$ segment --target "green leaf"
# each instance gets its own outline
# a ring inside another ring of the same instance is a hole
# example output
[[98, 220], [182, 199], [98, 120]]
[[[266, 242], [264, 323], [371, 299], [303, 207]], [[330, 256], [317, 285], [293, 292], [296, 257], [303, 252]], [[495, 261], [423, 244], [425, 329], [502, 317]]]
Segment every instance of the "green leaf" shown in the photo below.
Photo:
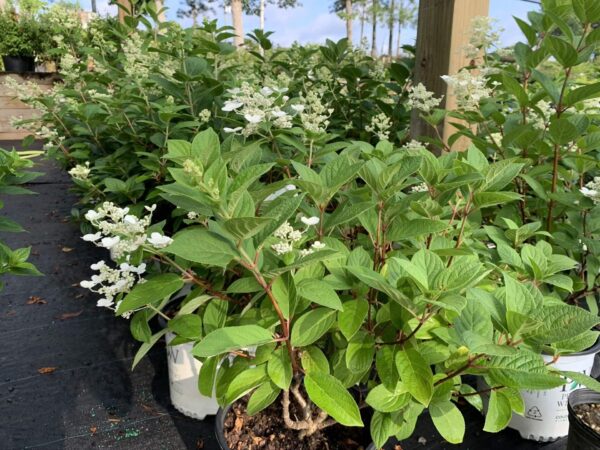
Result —
[[534, 79], [540, 83], [544, 89], [548, 94], [554, 103], [558, 103], [560, 96], [560, 90], [558, 86], [554, 81], [554, 80], [544, 73], [534, 69], [532, 72]]
[[393, 421], [389, 415], [375, 410], [370, 422], [370, 432], [375, 448], [379, 449], [383, 447], [391, 436], [394, 434], [395, 428]]
[[309, 256], [300, 257], [293, 263], [284, 267], [278, 268], [270, 271], [267, 275], [273, 277], [274, 277], [283, 273], [304, 267], [310, 265], [314, 263], [328, 260], [339, 257], [339, 253], [337, 251], [329, 249], [323, 249], [308, 255]]
[[214, 384], [215, 378], [219, 363], [220, 357], [211, 357], [204, 360], [200, 369], [198, 380], [198, 386], [199, 392], [203, 395], [207, 397], [212, 397], [214, 393]]
[[226, 293], [251, 293], [258, 292], [262, 291], [262, 288], [258, 282], [254, 277], [246, 277], [235, 280], [231, 285], [228, 286]]
[[300, 282], [297, 287], [298, 293], [301, 296], [310, 301], [335, 310], [342, 311], [343, 307], [341, 302], [336, 292], [326, 281], [314, 279], [305, 279]]
[[335, 311], [327, 308], [322, 307], [311, 310], [300, 317], [294, 323], [291, 334], [291, 344], [295, 347], [300, 347], [307, 346], [315, 342], [326, 333], [335, 321]]
[[361, 203], [353, 204], [349, 206], [345, 205], [342, 205], [335, 210], [331, 215], [327, 216], [324, 222], [324, 229], [329, 229], [348, 222], [356, 218], [363, 213], [373, 207], [373, 202], [363, 202]]
[[237, 375], [230, 383], [225, 394], [224, 403], [231, 404], [241, 397], [245, 395], [268, 379], [265, 364], [259, 366], [246, 369]]
[[239, 218], [234, 218], [226, 220], [223, 225], [226, 230], [239, 240], [245, 240], [257, 234], [270, 223], [274, 220], [267, 217], [241, 217]]
[[[511, 94], [516, 98], [518, 102], [521, 107], [525, 107], [529, 101], [527, 93], [519, 82], [512, 77], [504, 73], [502, 77], [503, 82], [503, 86], [507, 92]], [[523, 29], [523, 27], [520, 28]]]
[[593, 378], [589, 376], [582, 373], [570, 371], [561, 371], [562, 375], [563, 375], [572, 380], [588, 388], [600, 393], [600, 382]]
[[500, 391], [495, 390], [491, 392], [483, 430], [488, 432], [495, 433], [500, 431], [506, 427], [512, 418], [512, 408], [509, 399]]
[[243, 325], [221, 328], [213, 331], [204, 337], [199, 343], [195, 345], [192, 352], [195, 356], [202, 357], [209, 357], [246, 347], [261, 345], [273, 341], [272, 333], [268, 330], [256, 325]]
[[580, 134], [577, 128], [571, 121], [566, 118], [560, 118], [551, 121], [549, 128], [550, 135], [552, 139], [556, 144], [563, 145], [567, 144], [579, 137]]
[[600, 97], [600, 82], [579, 87], [573, 90], [568, 93], [566, 97], [565, 104], [566, 107], [575, 105], [577, 103], [588, 99]]
[[511, 202], [516, 201], [521, 199], [521, 195], [515, 192], [499, 191], [501, 192], [478, 192], [474, 194], [474, 204], [479, 208], [484, 208], [497, 205], [505, 204]]
[[301, 364], [306, 374], [312, 371], [321, 371], [330, 374], [330, 369], [329, 362], [322, 350], [315, 346], [308, 346], [310, 347], [303, 348], [301, 354]]
[[272, 284], [271, 289], [272, 293], [276, 300], [285, 318], [289, 319], [294, 313], [297, 301], [296, 296], [296, 289], [293, 278], [290, 273], [285, 273], [276, 279]]
[[216, 159], [220, 156], [220, 146], [219, 137], [215, 131], [211, 128], [210, 128], [201, 132], [195, 136], [192, 142], [191, 149], [192, 156], [200, 160], [203, 167], [207, 167]]
[[509, 184], [521, 171], [524, 166], [522, 163], [515, 163], [509, 160], [503, 160], [490, 165], [485, 175], [485, 179], [479, 190], [482, 191], [499, 191]]
[[350, 340], [355, 333], [360, 329], [363, 324], [368, 312], [369, 304], [367, 300], [363, 299], [357, 299], [353, 300], [347, 301], [343, 303], [343, 311], [338, 312], [338, 325], [342, 333], [347, 340]]
[[388, 390], [386, 386], [382, 384], [376, 386], [370, 390], [365, 400], [367, 404], [377, 411], [388, 413], [397, 411], [404, 407], [409, 402], [410, 395], [400, 382], [394, 391]]
[[545, 36], [545, 42], [548, 49], [551, 53], [562, 66], [566, 68], [571, 67], [577, 64], [578, 55], [576, 49], [570, 44], [564, 40], [555, 36]]
[[136, 340], [147, 343], [151, 340], [152, 332], [148, 324], [148, 319], [147, 310], [143, 310], [135, 313], [131, 319], [130, 324], [130, 330], [132, 335]]
[[600, 318], [596, 315], [589, 312], [580, 307], [563, 304], [558, 304], [554, 305], [548, 305], [534, 311], [532, 317], [542, 323], [535, 331], [525, 336], [540, 342], [548, 344], [573, 338], [591, 329], [600, 322]]
[[189, 339], [200, 339], [202, 332], [202, 321], [199, 315], [193, 314], [188, 314], [184, 315], [180, 315], [172, 319], [168, 323], [168, 328], [177, 335]]
[[345, 355], [347, 368], [354, 373], [364, 373], [373, 363], [375, 348], [375, 342], [373, 336], [363, 331], [359, 331], [349, 340]]
[[560, 386], [565, 382], [559, 377], [550, 373], [541, 355], [532, 352], [524, 349], [519, 349], [518, 353], [507, 356], [494, 356], [489, 361], [484, 364], [489, 370], [488, 375], [491, 380], [495, 383], [517, 389], [532, 389], [530, 390], [549, 389]]
[[280, 390], [277, 386], [270, 382], [266, 382], [257, 388], [251, 395], [247, 405], [247, 413], [251, 416], [266, 408], [274, 402], [278, 397], [280, 393]]
[[267, 364], [267, 372], [270, 378], [275, 385], [284, 390], [288, 390], [292, 379], [292, 366], [288, 351], [285, 346], [281, 346], [274, 351]]
[[0, 217], [0, 231], [3, 232], [22, 232], [25, 230], [18, 223], [8, 218], [4, 217]]
[[157, 275], [148, 279], [145, 283], [137, 284], [125, 297], [117, 309], [116, 314], [120, 315], [124, 313], [144, 306], [151, 303], [165, 299], [181, 289], [184, 283], [180, 276], [172, 273]]
[[132, 364], [132, 370], [137, 366], [142, 359], [156, 343], [160, 339], [167, 333], [168, 329], [162, 329], [151, 337], [149, 341], [142, 343], [135, 355]]
[[431, 234], [439, 233], [450, 228], [449, 222], [429, 219], [415, 219], [400, 224], [396, 227], [391, 229], [387, 237], [389, 240], [396, 241], [415, 238]]
[[326, 412], [340, 424], [346, 426], [364, 426], [361, 417], [359, 408], [354, 399], [337, 378], [323, 372], [313, 371], [305, 375], [304, 383], [307, 393], [311, 400], [320, 408]]
[[453, 402], [449, 401], [433, 402], [429, 407], [429, 412], [436, 428], [443, 438], [450, 443], [454, 444], [458, 444], [462, 442], [465, 434], [465, 423], [463, 415]]
[[232, 244], [217, 234], [202, 228], [189, 228], [177, 233], [173, 238], [173, 242], [169, 246], [165, 248], [166, 252], [171, 253], [192, 262], [213, 266], [226, 267], [234, 258], [238, 256], [238, 252]]
[[402, 381], [408, 392], [419, 402], [425, 406], [428, 405], [433, 395], [433, 375], [430, 367], [420, 353], [415, 349], [407, 347], [406, 349], [400, 350], [396, 353], [396, 365]]

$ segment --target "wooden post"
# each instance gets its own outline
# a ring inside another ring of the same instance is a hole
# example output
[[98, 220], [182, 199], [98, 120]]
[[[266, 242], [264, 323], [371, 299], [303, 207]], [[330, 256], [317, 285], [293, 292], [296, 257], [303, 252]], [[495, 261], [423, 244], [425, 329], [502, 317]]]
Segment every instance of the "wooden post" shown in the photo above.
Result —
[[[448, 95], [447, 84], [442, 80], [441, 75], [451, 75], [457, 73], [459, 69], [468, 65], [470, 61], [465, 54], [465, 49], [468, 43], [470, 26], [473, 18], [489, 15], [489, 0], [420, 0], [419, 8], [415, 70], [415, 84], [421, 82], [438, 97], [444, 97], [441, 107], [451, 110], [455, 108], [456, 102], [452, 95]], [[413, 111], [411, 123], [411, 135], [415, 138], [419, 136], [436, 136], [430, 126], [420, 119], [417, 111]], [[446, 143], [455, 130], [447, 120], [440, 126], [440, 134]], [[469, 143], [468, 139], [460, 139], [452, 146], [452, 150], [465, 150]]]
[[124, 6], [129, 13], [126, 12], [126, 11], [119, 7], [118, 10], [118, 17], [120, 22], [124, 24], [124, 18], [127, 16], [131, 15], [132, 3], [128, 0], [117, 0], [117, 4], [120, 5]]

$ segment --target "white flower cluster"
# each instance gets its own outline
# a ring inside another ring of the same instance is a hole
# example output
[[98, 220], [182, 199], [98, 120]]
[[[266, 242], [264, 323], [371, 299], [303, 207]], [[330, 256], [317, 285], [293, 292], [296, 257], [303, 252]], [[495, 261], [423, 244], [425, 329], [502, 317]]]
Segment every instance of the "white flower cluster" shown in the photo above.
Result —
[[371, 118], [371, 122], [370, 125], [365, 126], [365, 130], [370, 133], [376, 134], [379, 140], [387, 140], [389, 139], [391, 124], [391, 119], [384, 113], [379, 113]]
[[600, 204], [600, 177], [594, 177], [594, 179], [586, 184], [585, 187], [581, 188], [580, 191], [583, 195], [589, 198], [596, 204]]
[[83, 181], [87, 181], [90, 173], [91, 173], [90, 162], [88, 161], [83, 165], [79, 164], [74, 167], [68, 171], [69, 175], [73, 178], [77, 180]]
[[292, 105], [292, 109], [299, 113], [302, 124], [304, 129], [312, 133], [319, 134], [326, 132], [327, 128], [329, 125], [329, 118], [334, 110], [327, 105], [323, 100], [322, 95], [315, 91], [310, 91], [304, 96], [300, 96], [300, 100], [302, 104], [296, 105]]
[[462, 69], [456, 74], [451, 76], [445, 74], [442, 78], [452, 90], [455, 96], [458, 107], [467, 111], [478, 111], [480, 100], [491, 97], [492, 89], [487, 86], [487, 79], [481, 74], [477, 74], [473, 73], [467, 69]]
[[245, 119], [246, 123], [245, 127], [241, 127], [231, 128], [225, 127], [224, 131], [230, 133], [238, 133], [242, 134], [246, 137], [256, 133], [261, 123], [269, 122], [276, 128], [292, 128], [292, 116], [287, 112], [282, 109], [290, 98], [283, 94], [287, 91], [287, 87], [274, 87], [264, 86], [260, 88], [245, 82], [238, 88], [229, 89], [228, 92], [232, 97], [224, 103], [222, 110], [226, 112], [234, 111], [239, 114]]
[[420, 83], [415, 86], [411, 86], [408, 90], [408, 95], [407, 106], [411, 108], [417, 109], [427, 114], [431, 113], [434, 108], [438, 107], [442, 99], [434, 97], [434, 93], [427, 90], [425, 86], [421, 83]]
[[529, 109], [528, 120], [534, 127], [542, 130], [546, 128], [549, 122], [551, 117], [556, 113], [555, 109], [552, 104], [544, 100], [540, 100], [536, 105], [539, 111], [531, 109]]
[[410, 192], [413, 193], [427, 192], [430, 190], [425, 182], [421, 183], [411, 187]]
[[142, 283], [145, 281], [142, 276], [146, 269], [145, 262], [136, 267], [126, 262], [122, 263], [116, 268], [110, 268], [103, 260], [91, 265], [91, 269], [100, 272], [93, 275], [90, 280], [85, 280], [80, 283], [80, 286], [103, 296], [97, 302], [97, 307], [105, 307], [113, 310], [117, 309], [121, 300], [115, 301], [116, 297], [122, 294], [128, 293], [136, 283]]
[[199, 118], [201, 123], [208, 123], [211, 117], [211, 111], [207, 109], [203, 109], [199, 114]]
[[426, 149], [422, 143], [418, 141], [413, 139], [401, 147], [402, 150], [413, 151], [417, 151], [424, 150]]
[[122, 41], [121, 44], [125, 58], [123, 68], [126, 74], [133, 80], [142, 81], [146, 79], [152, 74], [157, 71], [169, 77], [173, 74], [174, 70], [172, 63], [169, 58], [164, 57], [156, 52], [151, 52], [147, 51], [145, 41], [139, 33], [135, 32], [128, 35], [128, 38]]
[[145, 207], [150, 213], [141, 219], [129, 213], [129, 208], [120, 208], [110, 202], [105, 202], [96, 210], [89, 210], [84, 217], [99, 231], [96, 233], [83, 235], [83, 240], [93, 243], [97, 246], [110, 250], [112, 259], [118, 260], [133, 252], [146, 243], [157, 249], [163, 248], [171, 243], [172, 239], [157, 232], [153, 232], [147, 237], [147, 229], [151, 223], [152, 213], [157, 206]]
[[484, 52], [492, 47], [498, 47], [502, 30], [502, 28], [496, 26], [498, 21], [488, 16], [478, 16], [472, 20], [469, 32], [469, 42], [465, 49], [466, 55], [469, 58], [474, 59], [480, 56], [482, 49]]
[[[290, 253], [294, 250], [294, 244], [300, 241], [305, 231], [311, 226], [317, 225], [320, 221], [318, 217], [301, 217], [301, 221], [308, 227], [304, 231], [293, 228], [286, 220], [273, 234], [280, 241], [270, 246], [277, 255], [281, 256]], [[305, 256], [312, 253], [316, 250], [324, 248], [326, 245], [316, 240], [308, 249], [300, 250], [300, 256]]]

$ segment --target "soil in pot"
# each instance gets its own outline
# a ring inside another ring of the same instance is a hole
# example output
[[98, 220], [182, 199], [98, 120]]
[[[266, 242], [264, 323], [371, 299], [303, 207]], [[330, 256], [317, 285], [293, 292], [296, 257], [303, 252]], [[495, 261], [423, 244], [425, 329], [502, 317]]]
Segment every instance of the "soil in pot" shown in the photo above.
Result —
[[[252, 416], [246, 415], [246, 399], [241, 399], [233, 404], [226, 415], [224, 425], [224, 436], [230, 450], [326, 450], [366, 450], [371, 440], [368, 427], [347, 427], [336, 425], [323, 429], [301, 440], [299, 438], [299, 432], [286, 428], [283, 419], [282, 409], [280, 400], [276, 401], [266, 409]], [[366, 425], [369, 424], [367, 418], [362, 418]]]
[[582, 404], [574, 406], [573, 408], [575, 415], [587, 425], [590, 429], [595, 431], [600, 436], [600, 403], [592, 403], [590, 404]]

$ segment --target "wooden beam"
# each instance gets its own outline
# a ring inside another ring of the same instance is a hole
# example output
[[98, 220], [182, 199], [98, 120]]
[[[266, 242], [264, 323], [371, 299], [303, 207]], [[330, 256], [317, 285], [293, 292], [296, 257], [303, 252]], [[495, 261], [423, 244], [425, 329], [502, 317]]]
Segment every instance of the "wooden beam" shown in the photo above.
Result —
[[132, 3], [128, 0], [117, 0], [117, 4], [122, 6], [126, 8], [126, 10], [125, 10], [120, 7], [118, 7], [118, 17], [120, 22], [124, 24], [124, 21], [125, 17], [131, 15]]
[[[421, 82], [438, 97], [444, 97], [441, 106], [452, 111], [456, 106], [455, 98], [448, 91], [446, 83], [442, 80], [441, 75], [451, 75], [457, 73], [459, 69], [468, 65], [470, 61], [464, 53], [469, 40], [469, 32], [472, 20], [479, 16], [487, 16], [489, 12], [489, 0], [420, 0], [419, 7], [415, 71], [415, 84]], [[411, 137], [426, 136], [435, 137], [436, 133], [431, 127], [419, 118], [418, 112], [414, 111], [411, 120]], [[446, 120], [439, 128], [439, 132], [446, 143], [455, 130]], [[464, 150], [469, 144], [468, 140], [462, 138], [453, 145], [452, 150]]]

